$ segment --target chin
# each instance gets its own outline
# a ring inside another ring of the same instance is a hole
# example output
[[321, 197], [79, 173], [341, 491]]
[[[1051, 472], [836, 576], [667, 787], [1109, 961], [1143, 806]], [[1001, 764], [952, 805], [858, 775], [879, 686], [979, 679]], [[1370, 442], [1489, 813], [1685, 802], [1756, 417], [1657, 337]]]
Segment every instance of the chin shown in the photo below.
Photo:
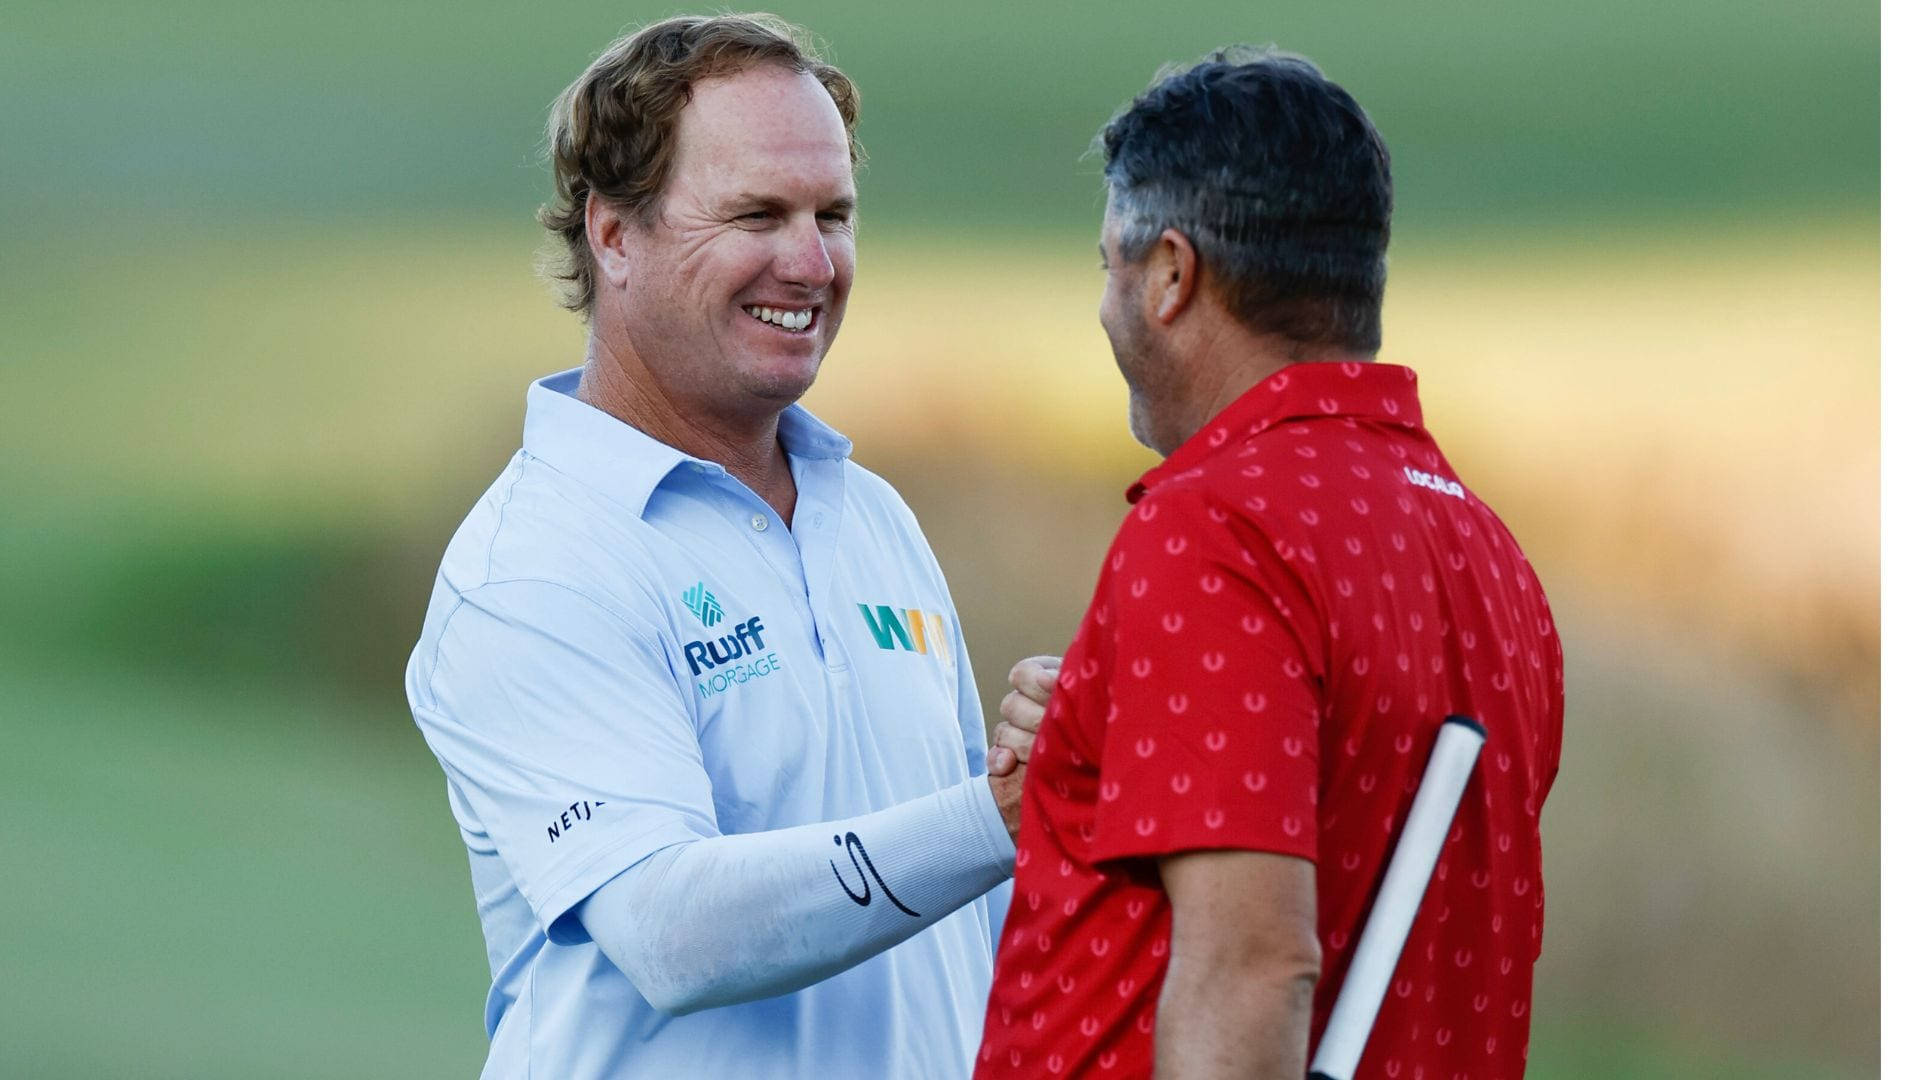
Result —
[[1157, 445], [1153, 433], [1151, 415], [1141, 396], [1137, 392], [1129, 395], [1129, 405], [1128, 416], [1130, 432], [1137, 441], [1147, 448], [1165, 457], [1166, 452]]
[[815, 359], [800, 365], [789, 361], [763, 365], [744, 381], [755, 398], [789, 404], [796, 401], [808, 391], [817, 379], [820, 363]]
[[803, 383], [763, 384], [754, 387], [749, 391], [756, 399], [774, 404], [782, 408], [798, 402], [811, 387], [811, 380]]

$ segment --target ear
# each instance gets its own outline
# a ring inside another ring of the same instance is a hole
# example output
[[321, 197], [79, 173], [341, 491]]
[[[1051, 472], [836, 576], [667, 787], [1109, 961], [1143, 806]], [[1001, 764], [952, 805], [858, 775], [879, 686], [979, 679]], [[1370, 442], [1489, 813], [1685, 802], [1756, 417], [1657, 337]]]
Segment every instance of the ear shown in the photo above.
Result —
[[1163, 325], [1170, 325], [1192, 302], [1197, 290], [1197, 255], [1189, 238], [1176, 229], [1168, 228], [1163, 231], [1148, 256], [1145, 301], [1151, 316]]
[[589, 192], [585, 209], [585, 231], [598, 275], [598, 284], [603, 287], [621, 288], [627, 283], [632, 267], [630, 244], [634, 238], [632, 227], [626, 216], [610, 205], [596, 192]]

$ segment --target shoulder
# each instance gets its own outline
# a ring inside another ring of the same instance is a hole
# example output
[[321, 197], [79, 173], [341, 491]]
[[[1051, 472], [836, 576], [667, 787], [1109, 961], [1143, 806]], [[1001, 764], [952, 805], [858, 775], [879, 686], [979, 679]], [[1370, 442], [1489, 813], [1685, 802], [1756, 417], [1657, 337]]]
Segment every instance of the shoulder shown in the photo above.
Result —
[[522, 451], [516, 454], [456, 530], [441, 561], [421, 645], [435, 646], [456, 614], [484, 614], [501, 623], [539, 631], [572, 625], [598, 624], [644, 635], [667, 622], [655, 555], [648, 550], [647, 531], [637, 518]]
[[876, 541], [902, 543], [921, 549], [929, 549], [918, 518], [898, 491], [884, 478], [849, 459], [846, 463], [845, 480], [845, 508], [849, 517], [862, 523], [870, 530]]
[[845, 516], [840, 538], [843, 555], [882, 563], [933, 589], [953, 611], [955, 604], [943, 569], [915, 513], [892, 485], [874, 472], [848, 459], [845, 476]]
[[1211, 459], [1201, 465], [1162, 479], [1139, 499], [1122, 524], [1120, 536], [1128, 539], [1171, 533], [1193, 536], [1258, 535], [1273, 538], [1291, 531], [1284, 511], [1288, 503], [1284, 481], [1296, 468], [1270, 446], [1249, 443], [1255, 454], [1232, 453]]
[[409, 660], [406, 679], [409, 701], [417, 708], [437, 708], [444, 697], [474, 701], [465, 695], [509, 684], [560, 700], [579, 695], [586, 684], [609, 683], [625, 686], [655, 663], [669, 663], [669, 644], [661, 623], [646, 611], [601, 590], [590, 590], [577, 583], [540, 577], [505, 577], [459, 590], [437, 585], [420, 641]]
[[1287, 488], [1290, 474], [1263, 467], [1273, 455], [1271, 446], [1262, 446], [1259, 454], [1240, 456], [1231, 451], [1199, 466], [1164, 478], [1140, 498], [1123, 522], [1111, 548], [1108, 567], [1128, 569], [1130, 589], [1145, 591], [1138, 578], [1159, 576], [1182, 580], [1189, 574], [1213, 593], [1221, 580], [1240, 581], [1271, 595], [1293, 591], [1316, 573], [1315, 522], [1322, 519]]
[[631, 603], [634, 585], [645, 585], [657, 576], [651, 531], [638, 516], [521, 450], [511, 460], [456, 529], [440, 565], [442, 583], [458, 593], [470, 593], [494, 584], [522, 581], [542, 581], [607, 602]]
[[909, 522], [918, 530], [917, 519], [904, 499], [893, 485], [878, 474], [849, 458], [845, 463], [845, 487], [849, 506], [853, 506]]

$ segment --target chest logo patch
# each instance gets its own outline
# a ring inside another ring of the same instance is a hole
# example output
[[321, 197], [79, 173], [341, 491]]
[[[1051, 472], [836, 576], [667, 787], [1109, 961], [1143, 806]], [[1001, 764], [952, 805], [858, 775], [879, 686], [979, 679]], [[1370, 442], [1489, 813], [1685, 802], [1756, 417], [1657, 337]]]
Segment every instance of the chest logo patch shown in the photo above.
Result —
[[686, 607], [707, 627], [713, 627], [725, 617], [725, 612], [717, 600], [702, 582], [696, 582], [694, 586], [685, 591], [681, 598]]
[[732, 687], [782, 671], [780, 655], [768, 647], [765, 637], [766, 629], [760, 616], [754, 616], [734, 627], [732, 631], [710, 641], [691, 641], [683, 644], [683, 654], [703, 700], [725, 692]]
[[942, 613], [911, 608], [897, 608], [886, 605], [858, 604], [866, 625], [881, 650], [899, 650], [931, 655], [945, 663], [952, 659], [952, 643]]

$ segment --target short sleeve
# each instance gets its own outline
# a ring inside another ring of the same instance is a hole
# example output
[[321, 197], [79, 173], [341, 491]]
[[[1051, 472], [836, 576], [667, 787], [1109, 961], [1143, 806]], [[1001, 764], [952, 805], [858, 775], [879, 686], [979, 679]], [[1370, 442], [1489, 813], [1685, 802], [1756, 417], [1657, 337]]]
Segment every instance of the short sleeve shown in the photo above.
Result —
[[461, 594], [431, 649], [424, 641], [408, 674], [408, 692], [416, 720], [435, 755], [496, 846], [516, 886], [550, 935], [571, 936], [556, 920], [613, 877], [665, 846], [718, 834], [710, 783], [701, 758], [691, 703], [672, 675], [664, 637], [580, 591], [545, 581], [494, 582]]
[[1316, 858], [1319, 691], [1309, 642], [1316, 642], [1315, 615], [1304, 588], [1259, 530], [1190, 491], [1148, 495], [1122, 525], [1103, 581], [1112, 653], [1100, 661], [1110, 670], [1073, 674], [1104, 679], [1110, 695], [1091, 855], [1100, 861], [1201, 849], [1245, 849]]

